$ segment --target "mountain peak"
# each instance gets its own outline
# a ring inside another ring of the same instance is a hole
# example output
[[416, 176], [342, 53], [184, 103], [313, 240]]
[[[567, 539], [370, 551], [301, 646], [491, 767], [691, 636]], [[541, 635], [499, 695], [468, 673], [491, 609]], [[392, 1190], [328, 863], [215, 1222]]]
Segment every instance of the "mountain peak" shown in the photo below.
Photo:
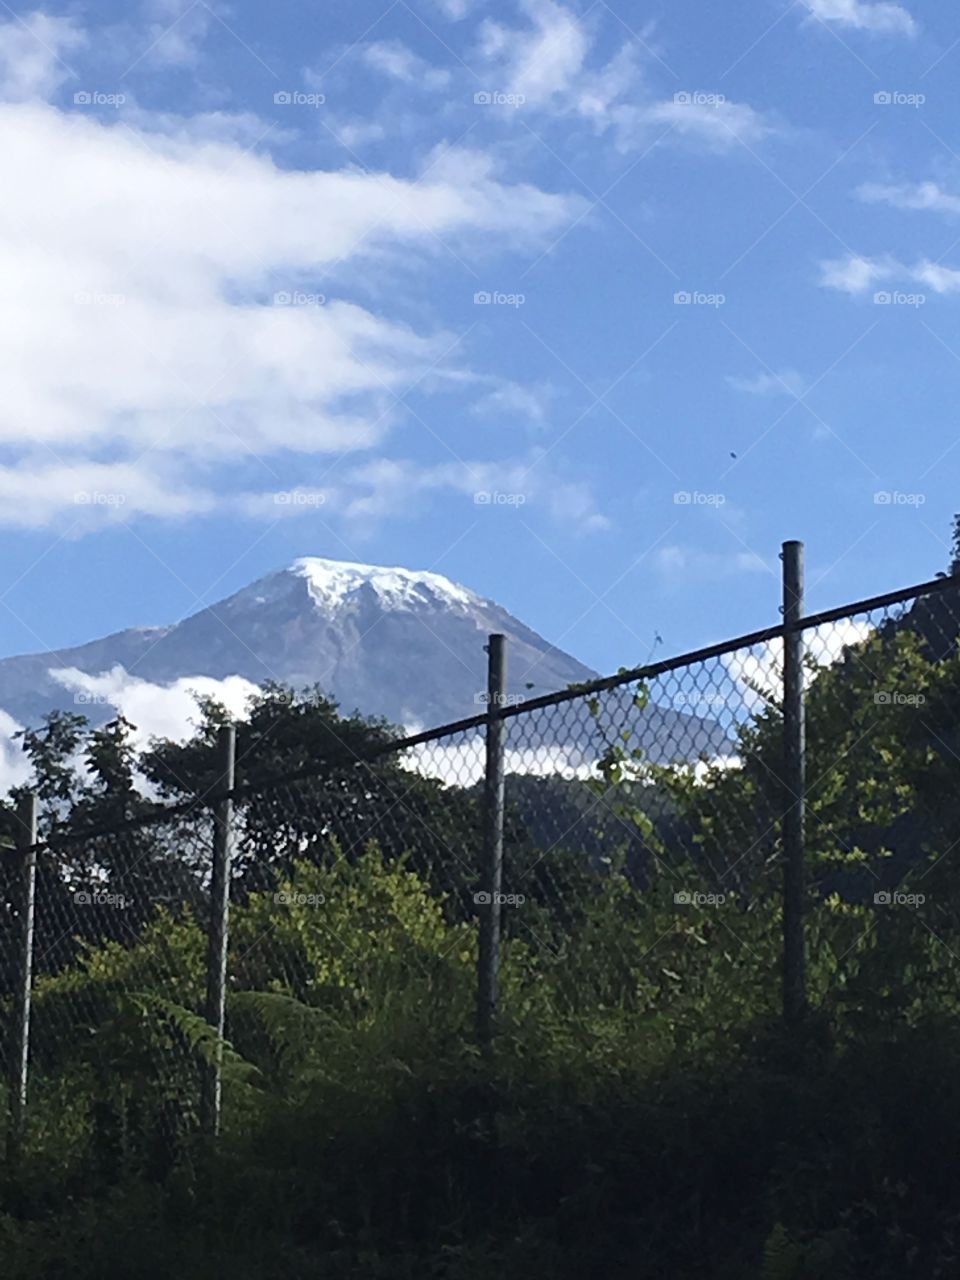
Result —
[[382, 608], [389, 610], [403, 610], [425, 605], [460, 610], [485, 603], [477, 595], [442, 575], [429, 571], [415, 571], [400, 567], [377, 566], [315, 557], [302, 557], [293, 562], [289, 571], [305, 579], [311, 596], [316, 604], [327, 610], [336, 610], [366, 585], [373, 589]]

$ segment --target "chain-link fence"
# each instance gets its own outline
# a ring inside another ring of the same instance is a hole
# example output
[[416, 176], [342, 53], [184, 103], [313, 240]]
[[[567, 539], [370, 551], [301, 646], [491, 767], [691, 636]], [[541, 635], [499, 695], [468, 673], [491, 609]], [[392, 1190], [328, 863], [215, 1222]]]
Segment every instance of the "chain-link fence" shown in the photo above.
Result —
[[[205, 799], [91, 835], [61, 830], [5, 854], [7, 926], [0, 945], [10, 1132], [23, 1121], [14, 1103], [24, 1083], [18, 1029], [27, 995], [31, 996], [28, 1123], [55, 1133], [62, 1153], [95, 1139], [102, 1157], [169, 1169], [188, 1160], [190, 1137], [203, 1123], [204, 1079], [222, 1074], [225, 1126], [252, 1106], [251, 1081], [307, 1089], [320, 1052], [395, 1051], [398, 1037], [437, 1036], [489, 1045], [494, 1028], [536, 1053], [537, 1037], [549, 1033], [590, 1052], [633, 1027], [639, 1043], [662, 1033], [662, 1011], [669, 1009], [672, 1036], [709, 999], [719, 1037], [741, 1001], [774, 1014], [781, 1007], [784, 930], [789, 934], [789, 813], [799, 815], [802, 898], [794, 906], [810, 1001], [864, 1002], [883, 970], [884, 942], [909, 940], [927, 979], [935, 982], [960, 942], [960, 921], [939, 887], [960, 832], [954, 777], [960, 761], [960, 583], [948, 578], [789, 624], [553, 695], [518, 702], [493, 680], [485, 714], [400, 741], [324, 741], [310, 767], [275, 778], [231, 777], [229, 830], [218, 844], [214, 782]], [[784, 666], [794, 637], [802, 636], [805, 694], [800, 712], [784, 696]], [[31, 848], [36, 855], [31, 975], [23, 967], [30, 912], [25, 886]], [[210, 892], [219, 855], [229, 875], [229, 925]], [[226, 945], [225, 987], [217, 989], [216, 932]], [[789, 754], [798, 750], [807, 781], [799, 790]], [[218, 1036], [217, 998], [226, 1009], [225, 1041]]]

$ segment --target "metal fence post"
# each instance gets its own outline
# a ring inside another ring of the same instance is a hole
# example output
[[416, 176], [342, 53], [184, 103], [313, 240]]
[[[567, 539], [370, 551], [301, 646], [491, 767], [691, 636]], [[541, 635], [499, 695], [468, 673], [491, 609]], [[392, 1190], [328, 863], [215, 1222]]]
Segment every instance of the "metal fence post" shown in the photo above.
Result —
[[784, 860], [783, 893], [783, 1015], [789, 1023], [801, 1018], [805, 1010], [805, 943], [804, 934], [805, 882], [805, 722], [803, 662], [804, 635], [800, 625], [804, 610], [804, 549], [802, 541], [786, 541], [782, 547], [784, 642], [783, 671], [783, 717], [784, 807], [782, 825]]
[[218, 734], [218, 765], [216, 791], [222, 794], [216, 802], [214, 813], [214, 836], [208, 945], [206, 1019], [218, 1036], [214, 1061], [203, 1065], [201, 1097], [201, 1124], [204, 1132], [214, 1137], [220, 1130], [222, 1042], [225, 1025], [225, 1004], [233, 824], [233, 792], [235, 776], [235, 726], [223, 725]]
[[504, 762], [505, 723], [501, 716], [506, 688], [506, 636], [492, 633], [487, 646], [488, 668], [486, 744], [481, 891], [477, 896], [479, 908], [479, 939], [477, 1017], [478, 1040], [483, 1048], [489, 1048], [492, 1042], [498, 994], [499, 945], [502, 881], [505, 771]]
[[12, 856], [16, 861], [13, 885], [13, 901], [15, 916], [15, 985], [9, 1050], [7, 1154], [11, 1168], [15, 1168], [21, 1149], [26, 1122], [35, 904], [37, 818], [37, 796], [30, 791], [22, 795], [18, 804], [15, 849]]

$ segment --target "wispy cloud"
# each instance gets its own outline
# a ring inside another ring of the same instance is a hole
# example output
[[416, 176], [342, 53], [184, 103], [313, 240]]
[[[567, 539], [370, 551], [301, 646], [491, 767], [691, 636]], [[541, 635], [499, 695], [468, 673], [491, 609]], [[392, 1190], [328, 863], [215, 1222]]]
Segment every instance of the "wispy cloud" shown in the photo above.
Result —
[[835, 289], [853, 296], [863, 296], [880, 284], [893, 284], [899, 286], [923, 286], [938, 294], [948, 294], [960, 291], [960, 271], [925, 258], [912, 265], [906, 265], [889, 256], [874, 259], [851, 255], [844, 258], [821, 263], [821, 286]]
[[528, 21], [526, 27], [512, 27], [491, 19], [482, 24], [478, 55], [492, 89], [510, 96], [526, 112], [550, 113], [559, 118], [577, 117], [599, 134], [610, 133], [620, 151], [630, 151], [647, 145], [659, 133], [694, 142], [716, 151], [728, 151], [739, 141], [759, 141], [776, 131], [773, 124], [748, 104], [729, 101], [720, 93], [679, 92], [667, 100], [658, 100], [645, 80], [642, 63], [646, 44], [628, 39], [606, 62], [595, 59], [596, 33], [593, 25], [554, 0], [523, 0], [522, 9]]
[[790, 368], [779, 372], [761, 372], [751, 377], [731, 375], [725, 379], [732, 389], [748, 394], [760, 397], [779, 395], [787, 395], [797, 398], [802, 396], [806, 388], [806, 382], [802, 375]]
[[864, 294], [877, 284], [892, 279], [902, 270], [897, 263], [888, 258], [874, 259], [852, 254], [844, 258], [829, 260], [822, 263], [820, 281], [821, 286], [856, 295]]
[[914, 35], [917, 30], [917, 23], [909, 11], [900, 5], [880, 0], [873, 2], [866, 0], [803, 0], [804, 5], [813, 18], [825, 23], [834, 23], [839, 26], [876, 33]]
[[[95, 517], [124, 521], [137, 513], [173, 517], [211, 509], [209, 467], [258, 462], [269, 478], [276, 455], [325, 453], [379, 446], [395, 421], [394, 395], [433, 368], [442, 376], [450, 334], [420, 333], [347, 297], [351, 266], [376, 254], [381, 272], [389, 271], [389, 251], [425, 257], [480, 242], [537, 246], [576, 216], [581, 200], [497, 180], [491, 156], [452, 149], [429, 158], [421, 180], [385, 173], [285, 169], [233, 142], [169, 134], [31, 103], [0, 106], [0, 144], [5, 166], [5, 196], [0, 209], [0, 334], [10, 371], [0, 412], [0, 493], [8, 492], [19, 522], [39, 526], [64, 511], [85, 527]], [[77, 492], [126, 495], [92, 500], [78, 510]]]
[[427, 90], [436, 90], [446, 87], [450, 81], [450, 73], [446, 69], [433, 67], [399, 40], [371, 42], [361, 47], [360, 58], [368, 66], [384, 75], [407, 85], [416, 84]]
[[960, 197], [944, 190], [940, 184], [932, 181], [927, 181], [919, 183], [893, 184], [865, 183], [857, 189], [858, 197], [866, 203], [885, 204], [895, 208], [912, 211], [930, 211], [951, 214], [960, 214]]
[[749, 105], [733, 102], [720, 98], [714, 101], [686, 101], [687, 95], [678, 95], [675, 99], [653, 105], [644, 112], [641, 119], [670, 125], [678, 134], [704, 143], [718, 150], [726, 150], [741, 142], [759, 141], [775, 132], [773, 125]]
[[673, 578], [710, 578], [736, 576], [747, 573], [768, 572], [770, 568], [759, 555], [747, 550], [727, 553], [704, 550], [676, 544], [672, 544], [657, 549], [652, 558], [655, 567], [664, 575]]
[[40, 11], [0, 24], [0, 100], [15, 102], [47, 98], [75, 74], [68, 62], [70, 54], [87, 44], [86, 34], [71, 18], [48, 15]]

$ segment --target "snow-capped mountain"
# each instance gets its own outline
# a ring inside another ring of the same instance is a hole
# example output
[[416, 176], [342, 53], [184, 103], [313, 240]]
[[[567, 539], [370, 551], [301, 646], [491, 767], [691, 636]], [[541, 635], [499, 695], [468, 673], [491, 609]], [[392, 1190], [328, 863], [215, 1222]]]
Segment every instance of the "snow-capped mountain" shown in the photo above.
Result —
[[[53, 706], [76, 708], [76, 698], [59, 673], [74, 670], [96, 676], [119, 666], [136, 678], [162, 684], [189, 676], [242, 677], [259, 685], [270, 678], [298, 688], [319, 684], [348, 712], [356, 709], [404, 725], [433, 725], [478, 713], [486, 683], [486, 637], [493, 631], [508, 635], [511, 690], [529, 696], [592, 677], [591, 670], [547, 642], [499, 606], [438, 574], [306, 557], [171, 626], [131, 628], [75, 648], [0, 660], [0, 707], [22, 722], [31, 723]], [[79, 708], [97, 720], [110, 711], [92, 702]]]
[[[114, 714], [109, 691], [118, 681], [149, 682], [148, 687], [177, 685], [182, 700], [184, 680], [202, 677], [233, 683], [279, 681], [298, 689], [318, 685], [346, 711], [381, 716], [398, 725], [429, 727], [478, 714], [484, 707], [487, 635], [499, 631], [508, 637], [508, 684], [511, 695], [528, 698], [590, 679], [597, 674], [531, 630], [499, 605], [436, 573], [354, 564], [307, 556], [169, 627], [134, 627], [72, 649], [0, 659], [0, 710], [29, 725], [54, 706], [83, 711], [96, 723]], [[665, 745], [654, 756], [691, 758], [701, 751], [722, 752], [727, 740], [714, 721], [652, 706], [644, 713], [654, 737]], [[571, 705], [563, 717], [543, 716], [526, 726], [539, 741], [559, 741], [560, 730], [580, 739], [591, 731]]]

